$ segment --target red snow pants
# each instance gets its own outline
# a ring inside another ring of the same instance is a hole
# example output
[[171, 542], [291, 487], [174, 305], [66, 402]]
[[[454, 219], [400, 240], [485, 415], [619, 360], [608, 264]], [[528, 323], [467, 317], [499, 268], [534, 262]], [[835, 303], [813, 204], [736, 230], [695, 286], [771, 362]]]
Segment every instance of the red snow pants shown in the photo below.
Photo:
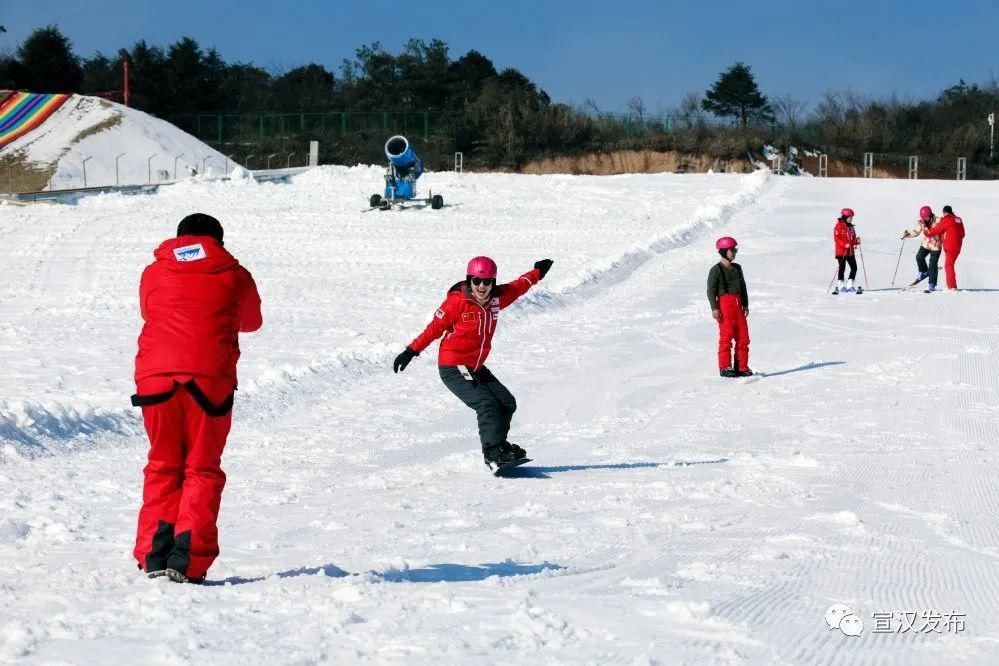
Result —
[[[221, 416], [210, 416], [187, 389], [175, 384], [172, 377], [156, 377], [139, 382], [139, 395], [159, 394], [175, 388], [172, 397], [158, 404], [142, 407], [143, 419], [150, 443], [148, 462], [144, 469], [143, 503], [139, 514], [134, 555], [141, 569], [148, 572], [172, 568], [194, 580], [202, 580], [219, 553], [217, 519], [226, 478], [220, 466], [222, 454], [231, 425], [231, 410]], [[223, 403], [233, 392], [232, 382], [198, 381], [204, 395], [216, 405]]]
[[947, 289], [957, 289], [957, 283], [955, 265], [961, 250], [962, 245], [960, 243], [955, 246], [944, 247], [945, 260], [944, 265]]
[[[750, 341], [747, 321], [741, 303], [740, 296], [733, 294], [721, 294], [718, 298], [718, 303], [720, 314], [719, 329], [718, 361], [720, 370], [733, 367], [741, 371], [748, 370], [749, 345]], [[733, 340], [735, 345], [735, 363], [733, 363], [732, 352]]]

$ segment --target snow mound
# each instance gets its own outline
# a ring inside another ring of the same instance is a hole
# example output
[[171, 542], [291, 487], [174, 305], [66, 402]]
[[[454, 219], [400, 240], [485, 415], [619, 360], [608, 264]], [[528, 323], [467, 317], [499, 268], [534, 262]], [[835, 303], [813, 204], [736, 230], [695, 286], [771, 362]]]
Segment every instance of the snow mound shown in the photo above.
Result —
[[39, 127], [6, 146], [0, 154], [13, 155], [28, 167], [41, 170], [55, 168], [49, 189], [62, 189], [114, 185], [135, 185], [176, 180], [209, 171], [222, 176], [234, 166], [224, 155], [171, 124], [139, 110], [96, 97], [73, 95], [66, 103]]

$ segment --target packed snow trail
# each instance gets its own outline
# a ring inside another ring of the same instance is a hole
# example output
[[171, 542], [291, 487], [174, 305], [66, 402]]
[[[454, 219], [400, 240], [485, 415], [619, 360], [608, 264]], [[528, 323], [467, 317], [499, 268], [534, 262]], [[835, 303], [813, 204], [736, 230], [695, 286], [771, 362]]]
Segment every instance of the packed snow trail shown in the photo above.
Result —
[[[0, 209], [0, 253], [11, 285], [0, 296], [8, 321], [0, 330], [0, 377], [8, 407], [1, 431], [0, 554], [7, 570], [1, 581], [0, 661], [90, 663], [117, 661], [503, 663], [989, 663], [999, 640], [999, 538], [994, 468], [997, 433], [997, 316], [991, 291], [933, 294], [884, 292], [898, 255], [897, 238], [923, 202], [951, 203], [967, 222], [969, 237], [957, 268], [961, 286], [989, 290], [996, 240], [985, 233], [988, 216], [999, 200], [986, 184], [793, 179], [727, 176], [537, 177], [427, 174], [428, 184], [461, 207], [360, 215], [357, 205], [378, 182], [377, 169], [323, 169], [298, 177], [291, 186], [187, 183], [148, 198], [101, 197], [72, 208]], [[194, 209], [214, 214], [225, 224], [227, 247], [256, 274], [264, 302], [265, 329], [245, 337], [233, 433], [223, 463], [229, 477], [221, 514], [222, 556], [202, 588], [139, 578], [130, 557], [146, 445], [139, 420], [125, 407], [138, 326], [137, 277], [156, 244]], [[557, 260], [545, 282], [501, 319], [489, 365], [519, 398], [512, 438], [534, 457], [522, 479], [495, 479], [480, 461], [473, 415], [440, 385], [431, 349], [400, 375], [391, 374], [390, 359], [420, 331], [471, 255], [494, 255], [503, 278], [517, 275], [545, 255]], [[716, 333], [704, 292], [716, 235], [735, 235], [751, 293], [751, 366], [765, 377], [722, 381], [714, 368]], [[834, 268], [831, 233], [836, 211], [847, 203], [856, 210], [872, 290], [860, 296], [823, 294]], [[965, 612], [963, 633], [873, 633], [872, 612]], [[847, 603], [868, 625], [858, 638], [827, 629], [822, 616], [832, 603]]]

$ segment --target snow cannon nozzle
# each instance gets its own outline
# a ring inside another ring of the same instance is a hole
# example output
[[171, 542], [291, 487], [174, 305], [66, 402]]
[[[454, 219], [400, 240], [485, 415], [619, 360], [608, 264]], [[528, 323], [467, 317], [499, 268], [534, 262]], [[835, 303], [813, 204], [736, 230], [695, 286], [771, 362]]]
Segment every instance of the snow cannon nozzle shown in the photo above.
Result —
[[407, 168], [412, 166], [420, 160], [405, 137], [401, 135], [397, 135], [389, 138], [386, 142], [384, 147], [386, 156], [393, 165], [398, 168]]

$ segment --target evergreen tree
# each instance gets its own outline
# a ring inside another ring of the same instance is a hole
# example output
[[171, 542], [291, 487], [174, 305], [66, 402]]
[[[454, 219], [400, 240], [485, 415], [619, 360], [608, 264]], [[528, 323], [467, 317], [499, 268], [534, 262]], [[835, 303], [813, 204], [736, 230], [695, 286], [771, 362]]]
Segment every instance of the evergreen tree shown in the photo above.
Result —
[[766, 120], [773, 120], [773, 113], [767, 98], [761, 94], [750, 67], [741, 62], [737, 62], [728, 70], [721, 74], [711, 89], [706, 92], [702, 105], [704, 109], [720, 117], [733, 117], [737, 119], [741, 127], [746, 128], [751, 117]]
[[78, 58], [73, 52], [70, 40], [63, 35], [55, 24], [35, 30], [20, 46], [17, 52], [18, 58], [26, 79], [19, 84], [35, 92], [60, 93], [73, 93], [79, 91], [83, 78], [83, 73]]

